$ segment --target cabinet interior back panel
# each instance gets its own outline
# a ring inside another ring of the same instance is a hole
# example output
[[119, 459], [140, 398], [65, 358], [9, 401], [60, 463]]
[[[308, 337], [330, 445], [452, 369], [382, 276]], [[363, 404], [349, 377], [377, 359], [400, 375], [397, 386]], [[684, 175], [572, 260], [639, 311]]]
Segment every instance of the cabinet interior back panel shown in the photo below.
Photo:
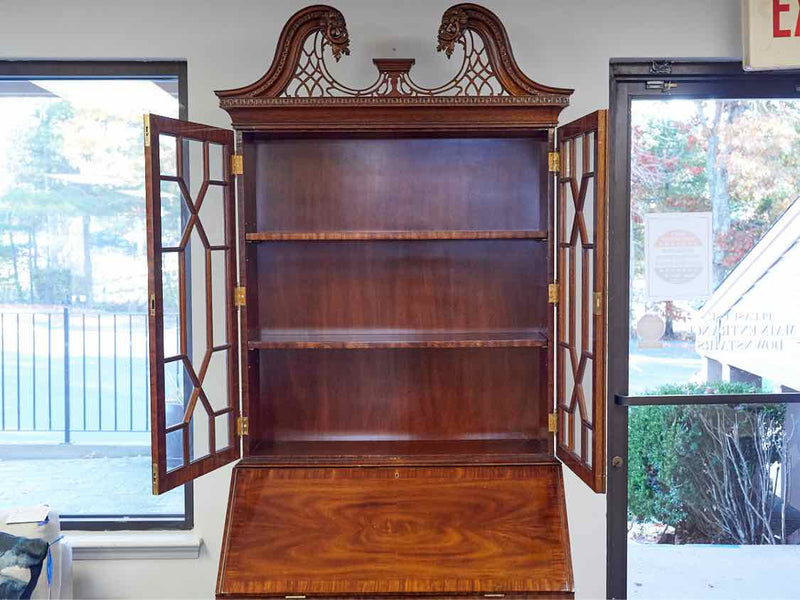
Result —
[[259, 441], [368, 440], [534, 439], [547, 437], [547, 403], [543, 401], [547, 393], [546, 348], [493, 348], [480, 349], [287, 350], [269, 350], [260, 352], [260, 422], [251, 424], [251, 435], [262, 436]]
[[546, 243], [524, 240], [448, 241], [374, 242], [280, 242], [251, 245], [249, 252], [257, 252], [258, 308], [259, 328], [282, 329], [429, 329], [466, 330], [529, 328], [545, 327], [548, 307], [546, 293]]
[[546, 199], [547, 145], [544, 140], [527, 138], [457, 138], [450, 139], [290, 139], [258, 141], [254, 146], [257, 177], [256, 188], [256, 223], [258, 231], [423, 230], [466, 230], [547, 229]]

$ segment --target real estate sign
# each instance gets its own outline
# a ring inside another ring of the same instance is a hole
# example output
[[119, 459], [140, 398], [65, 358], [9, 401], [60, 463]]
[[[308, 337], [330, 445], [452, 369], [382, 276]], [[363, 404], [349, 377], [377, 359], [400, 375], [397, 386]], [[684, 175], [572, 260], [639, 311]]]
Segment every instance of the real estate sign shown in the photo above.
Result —
[[796, 0], [742, 0], [743, 65], [746, 70], [793, 68], [800, 68], [800, 2]]
[[691, 213], [649, 213], [644, 216], [645, 232], [646, 295], [649, 301], [684, 300], [691, 300], [708, 297], [711, 292], [712, 262], [711, 232], [712, 226], [712, 216], [710, 212], [693, 212]]

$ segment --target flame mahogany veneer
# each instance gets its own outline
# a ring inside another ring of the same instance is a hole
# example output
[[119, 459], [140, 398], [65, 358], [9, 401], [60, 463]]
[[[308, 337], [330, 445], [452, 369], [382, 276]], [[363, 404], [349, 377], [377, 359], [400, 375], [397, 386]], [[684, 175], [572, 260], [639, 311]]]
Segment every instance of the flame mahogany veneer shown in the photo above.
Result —
[[543, 593], [550, 597], [566, 597], [573, 587], [560, 465], [552, 464], [532, 466], [352, 468], [319, 468], [287, 469], [240, 464], [234, 470], [219, 586], [229, 596], [344, 596], [373, 597], [387, 595], [455, 595], [476, 597], [505, 592], [508, 596]]

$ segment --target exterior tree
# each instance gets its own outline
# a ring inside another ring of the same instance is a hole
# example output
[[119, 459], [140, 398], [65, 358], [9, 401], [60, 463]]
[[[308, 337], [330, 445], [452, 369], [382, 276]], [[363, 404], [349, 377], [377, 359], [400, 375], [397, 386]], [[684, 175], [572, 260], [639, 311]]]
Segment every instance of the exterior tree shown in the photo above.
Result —
[[[729, 151], [727, 146], [722, 139], [722, 124], [724, 118], [729, 125], [734, 121], [736, 112], [740, 110], [741, 105], [737, 100], [716, 101], [713, 106], [714, 112], [712, 117], [705, 118], [705, 103], [697, 101], [698, 119], [705, 135], [707, 150], [706, 168], [708, 183], [708, 190], [712, 214], [712, 224], [714, 239], [724, 239], [731, 227], [731, 200], [729, 188], [729, 176], [727, 162]], [[722, 264], [724, 249], [720, 244], [714, 244], [714, 281], [717, 285], [724, 277], [724, 268]]]
[[[632, 271], [637, 278], [644, 277], [644, 215], [651, 212], [678, 212], [711, 211], [713, 215], [714, 250], [713, 258], [714, 282], [717, 286], [758, 241], [777, 218], [797, 198], [796, 183], [800, 178], [800, 102], [782, 100], [696, 100], [693, 107], [680, 99], [674, 110], [662, 101], [657, 103], [634, 123], [631, 163], [631, 194], [633, 229], [633, 258]], [[660, 312], [666, 320], [667, 336], [672, 331], [673, 323], [685, 317], [685, 303], [659, 303], [648, 308]]]
[[[6, 172], [11, 175], [12, 184], [0, 198], [0, 213], [5, 217], [0, 225], [0, 295], [5, 301], [50, 304], [71, 303], [76, 296], [86, 305], [93, 304], [95, 291], [93, 254], [102, 250], [133, 252], [144, 221], [143, 178], [139, 121], [125, 115], [115, 115], [88, 108], [76, 108], [66, 102], [49, 100], [42, 103], [36, 114], [36, 127], [25, 126], [19, 133], [18, 152], [6, 167]], [[79, 235], [82, 259], [77, 264], [64, 249]]]
[[74, 172], [62, 153], [64, 141], [58, 130], [59, 124], [72, 117], [72, 110], [67, 102], [46, 103], [37, 113], [38, 122], [35, 128], [24, 130], [18, 138], [17, 152], [5, 169], [14, 181], [8, 192], [0, 197], [0, 211], [3, 215], [0, 224], [8, 244], [8, 251], [1, 256], [11, 262], [12, 288], [13, 299], [19, 302], [32, 302], [37, 301], [36, 272], [39, 267], [39, 258], [37, 232], [48, 224], [60, 218], [56, 211], [63, 197], [64, 185], [50, 176], [54, 174]]

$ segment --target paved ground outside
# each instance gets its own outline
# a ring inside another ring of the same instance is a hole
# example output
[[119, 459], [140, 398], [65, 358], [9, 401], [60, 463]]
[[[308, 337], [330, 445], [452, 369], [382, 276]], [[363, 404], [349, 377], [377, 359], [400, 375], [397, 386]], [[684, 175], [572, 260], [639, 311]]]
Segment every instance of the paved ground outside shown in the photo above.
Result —
[[628, 542], [628, 597], [643, 599], [697, 599], [758, 600], [800, 599], [800, 545], [776, 546], [694, 545], [665, 545]]
[[701, 357], [694, 351], [694, 346], [692, 342], [669, 341], [663, 343], [662, 347], [656, 348], [639, 348], [636, 339], [630, 339], [629, 372], [629, 392], [634, 395], [643, 394], [665, 384], [681, 384], [690, 382], [700, 371], [703, 365]]
[[0, 509], [16, 506], [47, 504], [62, 514], [173, 514], [182, 513], [184, 509], [184, 499], [182, 487], [159, 496], [152, 496], [151, 479], [151, 457], [147, 455], [107, 458], [92, 451], [80, 458], [42, 460], [38, 459], [0, 459]]

